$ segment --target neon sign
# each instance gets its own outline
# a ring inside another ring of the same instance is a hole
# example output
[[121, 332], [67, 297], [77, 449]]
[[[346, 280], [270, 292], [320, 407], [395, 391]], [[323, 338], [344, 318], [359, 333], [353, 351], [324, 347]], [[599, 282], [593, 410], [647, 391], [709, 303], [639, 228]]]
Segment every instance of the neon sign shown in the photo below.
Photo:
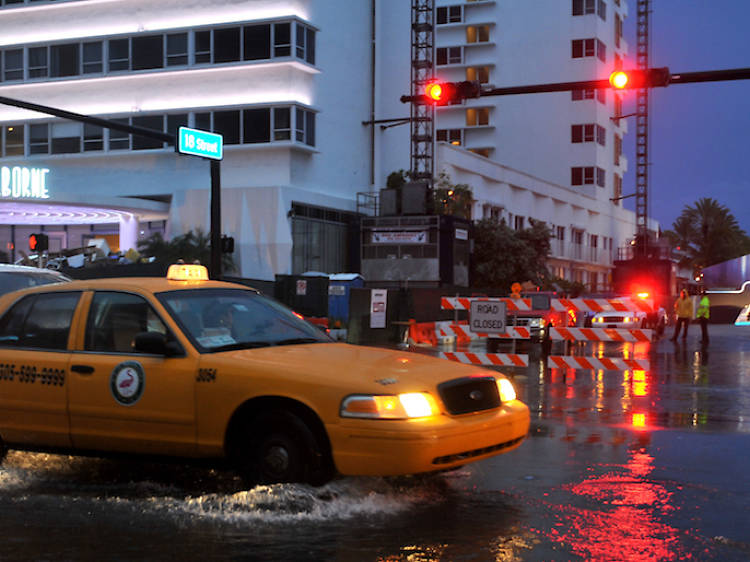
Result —
[[47, 176], [50, 170], [46, 168], [31, 168], [19, 166], [9, 167], [3, 165], [0, 169], [0, 198], [7, 199], [49, 199], [50, 195], [46, 184]]

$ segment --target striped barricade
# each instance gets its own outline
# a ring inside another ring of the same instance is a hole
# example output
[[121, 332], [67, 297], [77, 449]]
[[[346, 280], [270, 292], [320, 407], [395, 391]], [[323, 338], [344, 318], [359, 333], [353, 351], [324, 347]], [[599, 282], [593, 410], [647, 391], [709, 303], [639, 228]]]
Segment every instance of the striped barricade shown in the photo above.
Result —
[[466, 364], [500, 366], [527, 367], [529, 363], [528, 355], [522, 354], [477, 353], [461, 352], [440, 352], [439, 357]]
[[[628, 297], [615, 299], [588, 299], [584, 298], [568, 299], [550, 299], [550, 309], [556, 311], [564, 311], [571, 310], [575, 312], [589, 312], [593, 313], [613, 311], [626, 312], [654, 312], [653, 302], [647, 299], [633, 299]], [[506, 303], [506, 311], [525, 311], [532, 310], [530, 298], [520, 298], [460, 297], [441, 297], [441, 308], [448, 310], [470, 310], [472, 301], [500, 301]]]
[[529, 328], [522, 327], [506, 326], [506, 333], [494, 333], [472, 332], [468, 324], [459, 324], [438, 322], [436, 325], [439, 337], [455, 336], [457, 341], [473, 341], [484, 338], [517, 339], [530, 339], [531, 336]]
[[548, 367], [583, 369], [606, 370], [650, 370], [650, 363], [648, 359], [630, 359], [607, 357], [554, 356], [553, 356], [548, 356], [547, 361]]
[[510, 312], [517, 311], [525, 311], [532, 310], [531, 304], [531, 300], [527, 298], [516, 299], [510, 298], [467, 297], [441, 297], [441, 308], [445, 310], [471, 310], [471, 301], [483, 301], [504, 302], [506, 306], [506, 311]]
[[588, 299], [584, 298], [568, 299], [551, 299], [550, 304], [551, 309], [557, 311], [562, 311], [571, 310], [575, 312], [587, 312], [594, 313], [614, 311], [623, 312], [643, 312], [648, 313], [654, 311], [653, 302], [647, 299], [635, 299], [627, 298], [609, 299]]
[[622, 342], [649, 342], [652, 340], [653, 330], [649, 329], [623, 329], [601, 328], [559, 328], [551, 327], [549, 330], [550, 339], [558, 341], [562, 340], [573, 341]]

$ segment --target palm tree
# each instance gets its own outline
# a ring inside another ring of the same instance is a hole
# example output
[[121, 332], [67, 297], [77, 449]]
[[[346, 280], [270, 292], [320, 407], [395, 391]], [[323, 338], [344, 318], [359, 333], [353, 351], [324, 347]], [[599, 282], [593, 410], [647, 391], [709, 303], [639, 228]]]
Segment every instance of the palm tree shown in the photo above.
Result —
[[687, 260], [696, 270], [750, 253], [750, 239], [740, 227], [728, 208], [712, 198], [701, 198], [692, 206], [686, 206], [673, 225], [673, 229], [665, 233], [674, 244], [686, 252]]

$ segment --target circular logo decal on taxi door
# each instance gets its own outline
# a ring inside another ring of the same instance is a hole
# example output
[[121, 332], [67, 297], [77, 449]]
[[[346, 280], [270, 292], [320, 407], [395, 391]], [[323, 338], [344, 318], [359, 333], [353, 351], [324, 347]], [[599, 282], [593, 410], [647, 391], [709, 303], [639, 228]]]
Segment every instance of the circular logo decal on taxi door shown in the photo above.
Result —
[[128, 361], [119, 364], [115, 367], [110, 377], [110, 386], [113, 396], [118, 403], [128, 406], [137, 402], [143, 394], [145, 383], [145, 374], [142, 365], [135, 361]]

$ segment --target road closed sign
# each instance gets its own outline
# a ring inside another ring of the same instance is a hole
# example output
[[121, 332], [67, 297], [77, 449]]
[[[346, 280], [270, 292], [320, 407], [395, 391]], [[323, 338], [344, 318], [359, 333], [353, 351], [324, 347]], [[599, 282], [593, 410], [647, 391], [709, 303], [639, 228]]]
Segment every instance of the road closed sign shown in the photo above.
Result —
[[469, 323], [470, 331], [476, 333], [504, 333], [506, 330], [506, 306], [505, 302], [499, 300], [495, 301], [490, 300], [486, 301], [471, 300], [471, 305]]

